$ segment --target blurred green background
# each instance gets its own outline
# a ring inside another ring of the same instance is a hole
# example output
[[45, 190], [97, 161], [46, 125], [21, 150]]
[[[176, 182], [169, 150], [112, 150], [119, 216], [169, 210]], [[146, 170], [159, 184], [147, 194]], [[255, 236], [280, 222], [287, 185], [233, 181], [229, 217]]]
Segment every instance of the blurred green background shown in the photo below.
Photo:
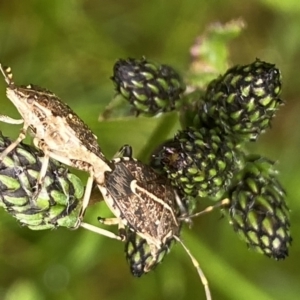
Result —
[[[230, 60], [232, 64], [246, 64], [252, 62], [256, 57], [276, 64], [283, 73], [283, 98], [286, 102], [273, 122], [273, 128], [260, 138], [257, 144], [251, 145], [253, 151], [279, 161], [280, 179], [287, 191], [291, 215], [292, 233], [294, 240], [289, 257], [284, 261], [277, 262], [248, 250], [218, 211], [195, 220], [192, 230], [185, 228], [182, 233], [184, 241], [198, 259], [210, 283], [214, 300], [290, 300], [299, 299], [300, 291], [300, 217], [300, 157], [299, 153], [300, 141], [299, 103], [300, 83], [298, 71], [300, 55], [300, 6], [297, 0], [226, 1], [172, 0], [139, 1], [135, 0], [44, 0], [0, 1], [0, 62], [13, 68], [16, 82], [21, 84], [34, 83], [52, 90], [71, 106], [94, 131], [105, 154], [110, 158], [125, 142], [132, 145], [137, 157], [159, 143], [159, 138], [152, 134], [162, 121], [158, 118], [148, 119], [144, 118], [102, 122], [97, 121], [99, 114], [114, 95], [113, 85], [109, 78], [112, 74], [112, 67], [117, 58], [138, 57], [144, 55], [150, 59], [172, 65], [183, 73], [187, 70], [189, 62], [189, 47], [211, 22], [218, 21], [225, 22], [242, 16], [248, 26], [239, 38], [230, 43]], [[175, 245], [162, 264], [153, 272], [139, 279], [132, 277], [124, 257], [122, 244], [83, 230], [71, 231], [63, 228], [53, 231], [34, 232], [22, 227], [5, 212], [0, 211], [0, 299], [9, 300], [55, 299], [59, 300], [96, 299], [110, 300], [121, 299], [204, 299], [204, 291], [196, 272], [187, 256], [179, 245]], [[5, 83], [0, 84], [1, 114], [17, 117], [17, 112], [5, 96]], [[96, 204], [88, 209], [86, 220], [94, 224], [98, 215], [104, 216], [109, 214], [104, 204]], [[5, 135], [15, 138], [18, 134], [19, 126], [1, 124], [1, 129]], [[176, 130], [176, 124], [166, 130], [170, 134]], [[80, 174], [84, 180], [87, 174]]]

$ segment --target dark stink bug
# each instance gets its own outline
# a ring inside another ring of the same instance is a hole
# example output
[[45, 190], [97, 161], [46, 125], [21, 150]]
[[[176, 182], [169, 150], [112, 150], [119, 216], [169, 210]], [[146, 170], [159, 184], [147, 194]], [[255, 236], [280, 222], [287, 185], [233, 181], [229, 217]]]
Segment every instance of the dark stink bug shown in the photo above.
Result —
[[[186, 216], [181, 218], [180, 215], [186, 215], [185, 207], [176, 191], [169, 183], [167, 178], [158, 174], [150, 167], [133, 158], [132, 155], [132, 150], [130, 146], [125, 146], [119, 151], [123, 156], [113, 159], [114, 169], [104, 173], [105, 181], [104, 186], [99, 186], [105, 201], [110, 209], [114, 214], [115, 218], [99, 218], [100, 223], [108, 225], [118, 225], [119, 229], [119, 235], [115, 235], [116, 240], [122, 238], [126, 243], [125, 249], [128, 249], [139, 240], [143, 246], [148, 252], [147, 260], [141, 262], [141, 265], [135, 267], [134, 260], [135, 254], [139, 254], [139, 249], [128, 254], [127, 260], [129, 261], [132, 273], [137, 276], [139, 276], [152, 270], [162, 259], [167, 252], [172, 241], [176, 240], [181, 244], [190, 257], [197, 270], [203, 284], [205, 288], [206, 298], [210, 300], [211, 296], [207, 280], [198, 263], [179, 237], [180, 233], [182, 219], [186, 221]], [[88, 224], [83, 224], [82, 227], [99, 233], [95, 227]]]
[[89, 201], [94, 179], [100, 185], [104, 180], [104, 171], [111, 171], [111, 166], [104, 156], [97, 142], [97, 138], [88, 127], [73, 111], [69, 106], [64, 103], [53, 93], [43, 88], [34, 85], [22, 86], [15, 85], [11, 69], [0, 65], [0, 69], [4, 77], [7, 84], [7, 96], [15, 106], [23, 119], [13, 119], [7, 116], [0, 115], [0, 120], [7, 123], [14, 124], [24, 124], [17, 139], [0, 154], [0, 161], [22, 141], [26, 136], [26, 132], [30, 129], [33, 136], [35, 146], [44, 152], [44, 157], [37, 184], [35, 195], [33, 195], [32, 200], [37, 198], [42, 186], [43, 181], [45, 177], [49, 162], [49, 158], [55, 159], [69, 166], [75, 167], [80, 170], [87, 171], [90, 175], [87, 183], [83, 200], [82, 211], [77, 226], [78, 227]]
[[[50, 159], [41, 193], [37, 199], [31, 199], [43, 159], [43, 152], [21, 142], [0, 162], [0, 205], [23, 225], [33, 230], [42, 230], [56, 228], [60, 226], [71, 228], [76, 224], [80, 215], [84, 187], [79, 179], [58, 162]], [[179, 237], [181, 222], [187, 218], [181, 216], [186, 212], [181, 210], [181, 203], [174, 203], [178, 200], [175, 192], [167, 183], [165, 179], [152, 172], [149, 167], [129, 157], [125, 157], [115, 160], [117, 165], [125, 165], [140, 186], [147, 187], [148, 191], [146, 195], [135, 192], [141, 201], [141, 211], [147, 212], [147, 208], [155, 207], [157, 202], [162, 205], [162, 212], [156, 208], [157, 218], [152, 214], [148, 215], [144, 214], [144, 228], [142, 223], [141, 216], [137, 214], [136, 220], [129, 218], [131, 211], [131, 206], [127, 207], [127, 213], [121, 214], [122, 218], [128, 218], [129, 222], [125, 219], [100, 219], [104, 224], [111, 223], [111, 220], [118, 220], [120, 224], [127, 224], [123, 237], [125, 241], [126, 256], [132, 272], [136, 276], [140, 276], [154, 269], [169, 251], [172, 243], [176, 240], [182, 243]], [[82, 222], [81, 226], [102, 235], [120, 240], [122, 238], [111, 232]], [[185, 247], [197, 269], [206, 288], [207, 299], [211, 299], [206, 280], [197, 262]], [[3, 151], [12, 144], [10, 139], [3, 136], [0, 131], [0, 150]], [[126, 177], [121, 177], [122, 185], [126, 186]], [[122, 201], [116, 194], [112, 200]], [[108, 195], [111, 188], [108, 184]], [[130, 224], [136, 225], [135, 230]], [[132, 198], [132, 194], [127, 197]]]

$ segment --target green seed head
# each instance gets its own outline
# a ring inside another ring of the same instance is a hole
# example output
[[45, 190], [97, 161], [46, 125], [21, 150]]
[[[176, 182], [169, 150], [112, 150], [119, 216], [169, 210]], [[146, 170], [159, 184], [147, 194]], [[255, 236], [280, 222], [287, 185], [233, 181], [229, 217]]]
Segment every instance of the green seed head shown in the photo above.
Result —
[[151, 164], [155, 169], [165, 172], [173, 185], [184, 195], [192, 197], [209, 197], [215, 200], [220, 199], [229, 186], [233, 176], [241, 166], [242, 162], [242, 153], [234, 140], [225, 135], [220, 135], [216, 130], [203, 128], [197, 129], [190, 127], [185, 130], [178, 133], [173, 140], [168, 141], [159, 147], [152, 156]]
[[127, 238], [125, 244], [125, 253], [126, 259], [130, 267], [131, 272], [135, 277], [139, 277], [155, 269], [157, 265], [161, 263], [164, 257], [170, 250], [172, 240], [170, 240], [154, 253], [145, 239], [142, 238], [134, 232], [128, 230], [127, 234]]
[[126, 60], [119, 59], [114, 66], [112, 79], [115, 84], [116, 91], [129, 101], [137, 113], [143, 113], [151, 116], [163, 112], [173, 111], [177, 106], [183, 93], [185, 90], [185, 86], [180, 76], [172, 67], [165, 65], [160, 65], [146, 60], [145, 58], [141, 59], [134, 59], [130, 58]]
[[203, 102], [200, 106], [196, 120], [196, 124], [200, 121], [207, 126], [212, 127], [219, 127], [224, 133], [238, 136], [244, 140], [256, 140], [259, 134], [263, 132], [270, 127], [271, 121], [279, 107], [283, 102], [279, 97], [281, 90], [281, 77], [280, 72], [274, 65], [256, 59], [256, 61], [250, 65], [240, 66], [236, 66], [230, 69], [223, 75], [211, 82], [208, 87]]
[[[58, 226], [69, 227], [73, 227], [77, 222], [81, 206], [81, 200], [84, 191], [84, 187], [79, 178], [72, 174], [64, 167], [56, 161], [50, 160], [43, 186], [36, 200], [32, 198], [42, 164], [43, 153], [32, 147], [21, 143], [0, 162], [0, 205], [23, 225], [35, 230], [40, 230], [54, 228]], [[11, 144], [11, 140], [5, 137], [0, 132], [0, 153]]]
[[275, 259], [282, 259], [288, 256], [288, 249], [292, 240], [290, 233], [289, 211], [285, 199], [285, 192], [276, 177], [276, 171], [273, 163], [265, 158], [257, 156], [252, 156], [247, 158], [247, 162], [244, 168], [237, 177], [237, 184], [233, 186], [229, 193], [230, 205], [225, 211], [234, 230], [239, 233], [240, 237], [254, 250]]

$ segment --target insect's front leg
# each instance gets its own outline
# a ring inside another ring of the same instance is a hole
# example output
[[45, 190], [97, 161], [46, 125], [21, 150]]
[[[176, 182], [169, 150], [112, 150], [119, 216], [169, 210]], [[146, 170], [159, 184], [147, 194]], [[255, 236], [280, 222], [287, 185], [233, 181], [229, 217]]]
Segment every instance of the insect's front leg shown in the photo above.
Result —
[[84, 164], [85, 166], [86, 171], [90, 172], [89, 173], [89, 177], [86, 184], [85, 189], [84, 195], [82, 201], [82, 206], [79, 215], [78, 220], [74, 227], [79, 227], [84, 216], [86, 210], [89, 204], [93, 188], [94, 180], [94, 171], [93, 167], [88, 164]]
[[48, 168], [49, 166], [50, 152], [45, 142], [41, 140], [35, 138], [33, 141], [34, 144], [37, 148], [42, 150], [44, 154], [44, 156], [42, 160], [42, 164], [41, 168], [36, 184], [35, 191], [32, 197], [31, 201], [36, 201], [42, 189]]
[[91, 169], [90, 171], [90, 175], [87, 181], [87, 183], [85, 189], [84, 196], [82, 202], [82, 207], [79, 216], [79, 221], [80, 223], [84, 216], [84, 215], [89, 203], [91, 196], [93, 187], [94, 177], [94, 173]]
[[[24, 123], [23, 128], [21, 130], [19, 135], [17, 139], [13, 142], [1, 153], [0, 157], [0, 161], [2, 161], [7, 155], [9, 153], [14, 149], [25, 139], [27, 130], [28, 129], [28, 125]], [[3, 118], [1, 119], [0, 117], [0, 121], [4, 119]], [[7, 120], [6, 118], [10, 118], [8, 117], [4, 118]], [[19, 120], [14, 120], [17, 121], [21, 121]], [[10, 119], [13, 120], [15, 119]]]

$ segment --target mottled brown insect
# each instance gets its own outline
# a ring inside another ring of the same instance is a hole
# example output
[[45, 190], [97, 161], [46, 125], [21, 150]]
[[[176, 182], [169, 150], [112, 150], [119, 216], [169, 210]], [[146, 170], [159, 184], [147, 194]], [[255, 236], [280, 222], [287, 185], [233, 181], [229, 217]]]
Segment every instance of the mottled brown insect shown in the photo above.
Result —
[[165, 180], [161, 178], [149, 168], [140, 162], [129, 158], [114, 159], [115, 167], [113, 171], [105, 173], [105, 178], [106, 200], [112, 211], [116, 212], [115, 216], [123, 221], [124, 225], [128, 225], [136, 232], [158, 246], [170, 237], [178, 233], [179, 226], [174, 210], [176, 194], [171, 186], [167, 185]]
[[[107, 225], [119, 225], [120, 234], [115, 236], [116, 240], [122, 238], [125, 243], [127, 259], [131, 265], [131, 269], [135, 276], [139, 276], [152, 270], [158, 263], [162, 261], [163, 256], [167, 253], [172, 241], [177, 240], [183, 247], [191, 259], [198, 272], [205, 289], [207, 300], [211, 299], [208, 283], [197, 261], [179, 238], [182, 220], [186, 220], [186, 212], [180, 198], [175, 190], [169, 183], [167, 178], [158, 174], [150, 167], [132, 158], [132, 151], [130, 146], [124, 146], [119, 152], [124, 156], [113, 159], [114, 167], [112, 171], [105, 172], [105, 181], [104, 185], [99, 187], [108, 206], [115, 216], [114, 218], [99, 218], [100, 222]], [[98, 232], [97, 227], [85, 223], [83, 227], [92, 231]], [[143, 249], [133, 246], [140, 244]], [[137, 257], [144, 253], [144, 257]], [[185, 216], [181, 220], [182, 213]], [[134, 264], [138, 261], [138, 266]]]
[[7, 84], [7, 88], [6, 92], [7, 96], [15, 106], [23, 118], [18, 120], [5, 116], [0, 116], [0, 120], [7, 123], [16, 124], [24, 124], [18, 137], [0, 156], [0, 161], [25, 138], [28, 128], [33, 135], [35, 146], [43, 151], [45, 154], [35, 194], [32, 198], [36, 198], [41, 188], [43, 180], [45, 176], [50, 157], [55, 159], [65, 164], [90, 173], [85, 192], [83, 203], [82, 217], [90, 197], [93, 181], [96, 180], [98, 184], [102, 184], [104, 180], [104, 172], [111, 170], [110, 164], [103, 155], [97, 142], [97, 138], [88, 127], [72, 110], [68, 105], [64, 103], [53, 93], [43, 88], [34, 85], [22, 86], [15, 85], [11, 69], [0, 65], [0, 69], [4, 77]]

